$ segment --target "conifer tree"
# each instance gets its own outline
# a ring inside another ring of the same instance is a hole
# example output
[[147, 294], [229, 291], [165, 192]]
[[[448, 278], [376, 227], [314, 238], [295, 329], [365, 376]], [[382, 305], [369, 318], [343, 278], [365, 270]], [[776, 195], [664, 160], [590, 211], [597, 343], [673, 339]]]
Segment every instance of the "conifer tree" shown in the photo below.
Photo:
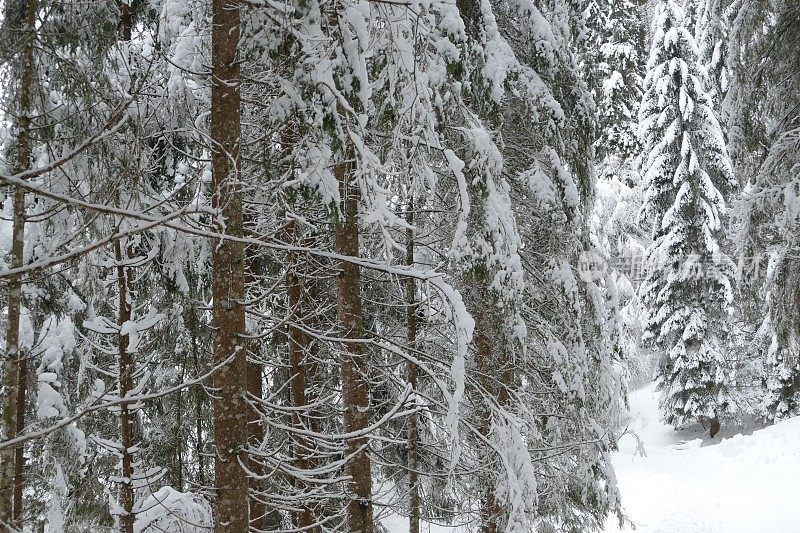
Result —
[[638, 125], [637, 114], [642, 95], [642, 86], [646, 56], [644, 51], [646, 28], [642, 14], [643, 9], [633, 0], [591, 0], [584, 13], [588, 34], [587, 52], [584, 61], [584, 69], [587, 74], [587, 81], [596, 101], [599, 126], [595, 147], [597, 159], [601, 161], [611, 154], [625, 160], [633, 159], [641, 153], [637, 131]]
[[641, 133], [644, 145], [644, 179], [647, 186], [643, 213], [653, 221], [652, 242], [647, 252], [648, 272], [639, 290], [648, 309], [643, 340], [664, 352], [658, 370], [658, 381], [662, 394], [660, 405], [665, 421], [677, 427], [692, 420], [712, 420], [712, 435], [721, 418], [732, 406], [726, 347], [728, 333], [727, 317], [732, 295], [733, 264], [720, 246], [726, 209], [726, 196], [734, 190], [735, 182], [719, 124], [713, 113], [713, 105], [705, 89], [705, 71], [699, 63], [693, 36], [683, 25], [683, 10], [672, 0], [662, 0], [657, 6], [653, 26], [653, 36], [640, 115]]
[[797, 74], [800, 64], [797, 48], [800, 44], [800, 4], [789, 0], [772, 0], [765, 2], [736, 2], [730, 9], [731, 19], [726, 68], [731, 74], [731, 85], [723, 103], [729, 120], [729, 139], [737, 173], [746, 184], [736, 214], [741, 253], [749, 259], [744, 271], [741, 304], [738, 308], [743, 334], [738, 341], [750, 352], [761, 354], [761, 413], [769, 421], [777, 421], [800, 414], [800, 284], [800, 261], [796, 258], [800, 242], [800, 211], [797, 168], [800, 161], [800, 84]]

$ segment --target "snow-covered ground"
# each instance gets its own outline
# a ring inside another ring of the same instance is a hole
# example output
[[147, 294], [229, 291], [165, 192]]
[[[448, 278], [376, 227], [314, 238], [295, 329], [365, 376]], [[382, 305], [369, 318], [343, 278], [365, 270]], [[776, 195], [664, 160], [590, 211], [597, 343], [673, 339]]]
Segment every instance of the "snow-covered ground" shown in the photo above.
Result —
[[[649, 386], [630, 394], [632, 427], [643, 440], [646, 458], [636, 454], [636, 441], [631, 435], [624, 436], [613, 459], [626, 513], [639, 533], [800, 533], [800, 417], [746, 435], [736, 434], [736, 428], [724, 429], [714, 440], [699, 426], [677, 432], [659, 422], [657, 407], [658, 394]], [[605, 533], [633, 530], [629, 527], [619, 530], [614, 520], [610, 520]]]
[[[630, 394], [631, 428], [640, 436], [646, 455], [637, 454], [637, 441], [632, 435], [624, 435], [620, 442], [620, 451], [612, 455], [626, 515], [636, 526], [636, 533], [800, 533], [800, 417], [744, 435], [736, 433], [742, 429], [723, 427], [721, 434], [712, 439], [702, 427], [696, 426], [677, 432], [659, 421], [657, 404], [658, 394], [651, 385]], [[408, 519], [390, 515], [383, 522], [390, 533], [408, 532]], [[422, 524], [422, 533], [462, 533], [468, 529]], [[616, 519], [608, 520], [606, 533], [632, 532], [630, 525], [619, 530]]]

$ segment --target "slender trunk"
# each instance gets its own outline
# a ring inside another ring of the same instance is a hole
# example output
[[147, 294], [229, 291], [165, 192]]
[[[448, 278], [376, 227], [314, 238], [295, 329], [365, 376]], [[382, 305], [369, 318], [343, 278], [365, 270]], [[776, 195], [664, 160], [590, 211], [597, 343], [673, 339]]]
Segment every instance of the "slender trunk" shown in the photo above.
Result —
[[[19, 413], [19, 404], [21, 399], [24, 407], [24, 376], [21, 372], [24, 368], [25, 355], [19, 345], [19, 334], [22, 298], [22, 282], [20, 277], [13, 277], [9, 284], [8, 309], [6, 340], [6, 350], [4, 363], [3, 431], [5, 439], [13, 439], [21, 432], [22, 426], [18, 425], [24, 413]], [[0, 452], [0, 523], [18, 525], [22, 509], [17, 509], [17, 493], [21, 491], [22, 464], [18, 462], [22, 455], [23, 445], [13, 448], [6, 448]], [[25, 201], [25, 194], [20, 188], [14, 192], [11, 268], [20, 268], [23, 264]]]
[[[251, 454], [248, 467], [254, 475], [250, 479], [250, 512], [251, 520], [250, 525], [257, 530], [267, 530], [267, 510], [263, 500], [263, 478], [265, 470], [262, 460]], [[249, 359], [247, 363], [247, 373], [248, 393], [255, 403], [263, 398], [263, 366], [258, 359]], [[259, 446], [265, 435], [264, 427], [261, 419], [260, 409], [256, 407], [248, 411], [249, 442], [252, 447]], [[246, 264], [246, 285], [257, 283], [259, 274], [264, 270], [263, 260], [254, 250], [245, 248]], [[260, 339], [251, 339], [249, 352], [255, 358], [260, 358]]]
[[[13, 505], [13, 514], [12, 518], [13, 522], [17, 527], [21, 527], [22, 523], [23, 496], [24, 482], [24, 466], [25, 462], [24, 451], [24, 445], [19, 445], [15, 450], [14, 500]], [[17, 368], [19, 384], [17, 391], [16, 414], [16, 434], [21, 433], [25, 426], [26, 399], [27, 395], [28, 377], [27, 353], [21, 350]]]
[[[350, 433], [362, 431], [368, 427], [370, 417], [366, 351], [363, 343], [355, 339], [362, 339], [364, 335], [360, 267], [352, 262], [343, 259], [339, 264], [338, 319], [345, 339], [343, 348], [340, 368], [345, 432]], [[373, 533], [373, 513], [371, 477], [371, 461], [368, 452], [369, 439], [365, 435], [345, 440], [348, 457], [346, 472], [350, 478], [347, 489], [349, 499], [347, 508], [349, 531], [353, 533]], [[335, 168], [334, 172], [339, 182], [342, 205], [342, 217], [336, 224], [335, 240], [337, 253], [347, 256], [359, 257], [358, 193], [357, 184], [352, 183], [352, 166], [347, 163], [340, 163]]]
[[[409, 533], [420, 533], [421, 504], [419, 486], [419, 440], [418, 415], [415, 411], [409, 416], [408, 427], [409, 513]], [[416, 285], [414, 277], [408, 276], [406, 280], [406, 301], [407, 345], [409, 351], [415, 352], [417, 348], [417, 316]], [[406, 231], [406, 264], [413, 267], [414, 263], [414, 233], [412, 227], [414, 223], [414, 201], [412, 196], [409, 200], [405, 215], [406, 221], [410, 227]], [[407, 376], [408, 382], [416, 399], [418, 387], [417, 378], [417, 365], [409, 360], [407, 370]]]
[[[503, 408], [509, 405], [513, 372], [506, 356], [502, 354], [498, 357], [495, 352], [503, 350], [494, 347], [486, 331], [489, 317], [483, 316], [483, 312], [476, 312], [476, 324], [475, 339], [477, 351], [477, 359], [481, 382], [488, 396], [487, 403], [494, 399], [499, 407]], [[481, 505], [481, 533], [499, 533], [504, 514], [503, 502], [498, 501], [495, 492], [494, 482], [486, 483]], [[487, 410], [481, 421], [480, 431], [484, 437], [488, 438], [491, 432], [492, 422], [491, 408]], [[493, 480], [493, 473], [489, 472], [488, 480]]]
[[[495, 398], [498, 390], [493, 382], [492, 359], [492, 346], [478, 322], [476, 329], [475, 339], [477, 351], [478, 364], [482, 380], [482, 384], [488, 395]], [[498, 533], [499, 529], [498, 522], [502, 514], [502, 509], [496, 497], [493, 482], [487, 482], [484, 491], [481, 503], [481, 522], [480, 533]], [[491, 410], [487, 409], [481, 421], [480, 431], [483, 436], [488, 438], [491, 430]], [[488, 481], [493, 478], [490, 474]], [[492, 398], [487, 398], [488, 402]]]
[[[263, 477], [265, 473], [263, 462], [257, 456], [251, 456], [247, 466], [254, 475], [250, 480], [250, 525], [257, 530], [267, 530], [267, 510], [263, 498]], [[248, 360], [247, 370], [248, 394], [253, 397], [256, 401], [263, 398], [262, 365]], [[261, 421], [260, 411], [254, 408], [248, 410], [249, 441], [251, 446], [258, 447], [264, 438], [264, 428]], [[259, 354], [254, 349], [252, 353]], [[251, 344], [259, 343], [256, 341]]]
[[[205, 393], [202, 387], [196, 387], [194, 392], [195, 408], [195, 451], [197, 459], [197, 482], [200, 487], [204, 488], [208, 485], [205, 474], [206, 468], [206, 452], [204, 448], [203, 423]], [[199, 375], [201, 371], [198, 334], [199, 320], [196, 310], [192, 310], [188, 324], [191, 337], [193, 366], [195, 375]], [[191, 277], [189, 281], [190, 287], [194, 287], [196, 283], [194, 275], [190, 273]], [[197, 299], [193, 289], [190, 289], [191, 300]]]
[[[296, 325], [302, 316], [301, 308], [302, 288], [299, 274], [298, 253], [290, 250], [287, 254], [286, 284], [287, 288], [288, 326], [288, 348], [291, 377], [290, 390], [292, 411], [292, 426], [301, 431], [311, 430], [309, 414], [301, 410], [308, 407], [307, 384], [309, 376], [306, 361], [308, 346], [308, 336]], [[295, 467], [301, 471], [307, 471], [312, 467], [310, 457], [313, 441], [300, 433], [292, 435]], [[294, 514], [295, 527], [303, 529], [312, 533], [318, 531], [319, 527], [312, 527], [317, 520], [313, 510], [304, 500]], [[297, 244], [298, 238], [295, 221], [290, 221], [287, 226], [288, 243]], [[297, 479], [294, 484], [301, 494], [308, 489], [308, 482]]]
[[[242, 243], [223, 239], [213, 247], [213, 359], [216, 366], [225, 363], [214, 375], [215, 397], [213, 402], [216, 482], [215, 521], [216, 533], [246, 533], [249, 527], [248, 480], [243, 465], [247, 464], [245, 453], [248, 438], [247, 423], [246, 381], [241, 378], [247, 374], [246, 350], [243, 337], [245, 333], [244, 284], [244, 248]], [[211, 108], [212, 174], [212, 203], [224, 223], [224, 234], [241, 238], [243, 230], [242, 190], [239, 183], [238, 166], [241, 127], [240, 118], [240, 70], [237, 53], [240, 30], [239, 2], [232, 0], [212, 0], [212, 85]]]
[[[183, 405], [184, 399], [187, 395], [186, 391], [180, 391], [177, 393], [178, 397], [176, 408], [176, 420], [178, 424], [178, 433], [175, 441], [176, 457], [176, 487], [178, 491], [184, 492], [184, 454], [185, 448], [188, 444], [188, 439], [185, 438], [182, 421], [184, 420]], [[181, 382], [185, 382], [186, 378], [184, 372], [181, 378]]]
[[127, 42], [131, 41], [132, 37], [132, 16], [130, 4], [123, 1], [117, 0], [116, 5], [120, 12], [120, 19], [117, 27], [117, 31], [119, 38]]
[[[11, 279], [8, 285], [8, 307], [5, 355], [3, 365], [2, 436], [6, 439], [14, 439], [24, 428], [24, 412], [26, 400], [26, 386], [27, 363], [19, 345], [19, 330], [22, 301], [22, 280], [19, 276]], [[21, 52], [19, 96], [18, 134], [13, 161], [15, 172], [23, 172], [29, 168], [32, 152], [31, 123], [33, 82], [35, 78], [34, 49], [35, 23], [38, 6], [37, 0], [27, 0], [25, 26], [13, 29], [22, 33], [20, 40], [23, 48]], [[4, 449], [0, 454], [0, 524], [13, 523], [18, 529], [22, 527], [22, 496], [24, 488], [23, 468], [24, 464], [23, 445], [13, 448]], [[25, 195], [23, 189], [15, 189], [13, 197], [13, 211], [11, 257], [11, 268], [20, 268], [23, 264], [25, 229]]]
[[[205, 446], [203, 440], [203, 402], [205, 399], [205, 394], [202, 387], [195, 387], [194, 397], [195, 405], [194, 439], [195, 445], [195, 453], [197, 457], [197, 483], [201, 488], [206, 488], [206, 455]], [[200, 375], [200, 355], [198, 352], [198, 343], [199, 343], [197, 330], [199, 323], [197, 316], [193, 310], [188, 326], [192, 339], [192, 363], [194, 366], [194, 375]], [[194, 282], [190, 282], [191, 287]]]
[[[133, 513], [134, 500], [133, 477], [133, 414], [128, 403], [124, 402], [120, 404], [120, 434], [122, 478], [119, 494], [119, 505], [123, 512], [119, 524], [121, 533], [133, 533], [134, 521], [135, 517]], [[125, 268], [126, 255], [123, 251], [122, 245], [118, 239], [114, 244], [118, 293], [118, 323], [120, 327], [131, 319], [132, 270]], [[133, 357], [129, 350], [129, 335], [118, 336], [118, 379], [119, 397], [123, 399], [134, 389], [133, 381], [134, 367]], [[117, 36], [121, 41], [130, 42], [132, 35], [132, 18], [130, 4], [117, 0], [116, 4], [121, 13], [117, 28]]]
[[[202, 393], [198, 392], [196, 396], [196, 418], [195, 429], [196, 451], [198, 459], [198, 484], [202, 487], [206, 486], [205, 468], [206, 470], [205, 457], [206, 453], [204, 449], [204, 444], [202, 423], [203, 413], [203, 400]], [[197, 390], [201, 390], [199, 386]]]
[[[124, 513], [120, 518], [120, 533], [133, 533], [134, 521], [133, 509], [134, 503], [134, 493], [132, 481], [133, 473], [133, 460], [132, 456], [133, 442], [133, 415], [127, 402], [122, 402], [120, 406], [120, 420], [122, 479], [119, 496], [119, 504]], [[131, 271], [125, 268], [125, 259], [120, 242], [115, 240], [114, 247], [118, 292], [118, 323], [120, 327], [131, 319]], [[119, 397], [124, 399], [133, 388], [133, 358], [129, 350], [129, 335], [118, 335], [118, 359]]]

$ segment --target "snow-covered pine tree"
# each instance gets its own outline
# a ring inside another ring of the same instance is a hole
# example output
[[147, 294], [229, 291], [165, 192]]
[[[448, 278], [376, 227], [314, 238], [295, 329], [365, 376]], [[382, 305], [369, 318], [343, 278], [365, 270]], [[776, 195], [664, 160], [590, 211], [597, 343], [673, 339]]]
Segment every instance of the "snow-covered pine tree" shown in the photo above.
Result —
[[705, 70], [699, 63], [693, 36], [683, 25], [684, 13], [675, 0], [660, 0], [653, 23], [653, 36], [640, 115], [641, 134], [644, 145], [644, 179], [647, 186], [643, 214], [653, 221], [652, 232], [653, 241], [647, 252], [647, 276], [639, 290], [648, 309], [643, 340], [663, 353], [658, 372], [662, 414], [666, 422], [678, 427], [689, 421], [707, 418], [712, 421], [712, 434], [718, 430], [719, 421], [733, 405], [726, 346], [729, 331], [727, 321], [729, 304], [732, 298], [733, 264], [720, 246], [726, 209], [726, 197], [736, 185], [718, 121], [714, 116], [712, 103], [705, 89]]
[[800, 263], [797, 252], [800, 247], [800, 176], [798, 169], [800, 158], [800, 85], [797, 74], [800, 69], [800, 57], [797, 53], [800, 31], [800, 4], [787, 0], [772, 0], [765, 2], [737, 2], [731, 7], [730, 50], [727, 66], [732, 75], [731, 87], [724, 102], [729, 119], [729, 135], [736, 171], [746, 186], [736, 212], [742, 253], [748, 260], [741, 284], [743, 288], [739, 313], [743, 334], [740, 341], [752, 351], [761, 355], [762, 413], [768, 421], [776, 421], [800, 414], [800, 288]]
[[708, 72], [708, 91], [716, 110], [720, 111], [722, 102], [728, 87], [729, 79], [726, 63], [730, 39], [728, 34], [730, 21], [726, 7], [730, 4], [730, 0], [689, 0], [696, 3], [693, 34], [698, 47], [700, 60]]
[[641, 149], [637, 132], [638, 127], [637, 114], [642, 95], [642, 86], [646, 56], [645, 52], [646, 26], [642, 7], [633, 0], [591, 0], [584, 13], [588, 33], [586, 54], [583, 60], [583, 68], [596, 103], [599, 127], [594, 145], [597, 158], [602, 161], [609, 156], [617, 156], [624, 161], [631, 160], [640, 155]]

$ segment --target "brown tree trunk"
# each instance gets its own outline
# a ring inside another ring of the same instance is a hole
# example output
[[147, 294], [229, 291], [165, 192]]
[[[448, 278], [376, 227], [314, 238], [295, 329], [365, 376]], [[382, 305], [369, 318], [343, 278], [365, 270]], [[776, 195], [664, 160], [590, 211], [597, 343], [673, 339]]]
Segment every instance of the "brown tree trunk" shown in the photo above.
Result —
[[[487, 331], [490, 326], [491, 318], [486, 316], [480, 310], [474, 313], [476, 319], [475, 337], [477, 362], [480, 382], [488, 397], [483, 401], [488, 403], [494, 400], [499, 408], [504, 408], [510, 404], [510, 388], [513, 378], [513, 371], [503, 349], [495, 345]], [[498, 501], [495, 492], [494, 472], [489, 471], [486, 477], [486, 485], [481, 503], [481, 533], [498, 533], [501, 529], [504, 513], [503, 502]], [[480, 430], [484, 437], [489, 438], [492, 425], [492, 410], [489, 405], [481, 421]]]
[[[409, 416], [408, 427], [409, 513], [409, 533], [420, 533], [421, 504], [419, 486], [419, 438], [418, 415], [415, 411]], [[417, 347], [417, 318], [416, 283], [414, 277], [408, 276], [406, 280], [406, 302], [407, 344], [408, 350], [415, 354]], [[414, 233], [412, 228], [407, 228], [406, 233], [406, 264], [413, 267], [414, 263]], [[417, 394], [418, 387], [417, 372], [417, 365], [409, 360], [407, 370], [407, 378], [413, 394]], [[405, 218], [409, 226], [414, 226], [414, 202], [412, 196], [406, 209]]]
[[117, 27], [117, 31], [119, 38], [127, 42], [129, 42], [132, 38], [132, 18], [131, 7], [128, 3], [118, 0], [117, 0], [116, 5], [120, 12], [120, 19]]
[[[22, 283], [20, 277], [15, 277], [10, 280], [8, 298], [8, 315], [5, 356], [3, 364], [4, 393], [3, 402], [3, 434], [6, 440], [16, 438], [23, 427], [18, 423], [24, 420], [24, 413], [19, 412], [20, 400], [24, 409], [25, 385], [25, 374], [21, 373], [26, 369], [25, 356], [19, 345], [19, 332], [21, 313], [22, 295], [21, 291]], [[6, 448], [0, 451], [0, 523], [18, 525], [22, 510], [17, 508], [17, 503], [21, 503], [21, 498], [17, 499], [17, 493], [22, 491], [22, 465], [20, 459], [24, 447], [20, 445], [15, 448]], [[11, 268], [20, 268], [23, 264], [25, 209], [25, 194], [20, 188], [14, 192]]]
[[[254, 455], [250, 455], [248, 467], [254, 476], [250, 478], [250, 525], [257, 530], [267, 530], [267, 510], [262, 496], [264, 482], [261, 478], [265, 472], [262, 460]], [[247, 385], [248, 393], [256, 403], [263, 398], [263, 382], [262, 378], [263, 366], [259, 360], [261, 343], [260, 339], [254, 338], [249, 341], [249, 352], [254, 359], [248, 359], [247, 366]], [[258, 282], [258, 276], [264, 270], [263, 258], [257, 255], [257, 251], [246, 246], [245, 250], [246, 272], [246, 284], [250, 285]], [[258, 447], [264, 438], [264, 430], [259, 407], [248, 410], [248, 434], [250, 445], [254, 447]]]
[[721, 423], [717, 417], [711, 419], [710, 424], [710, 438], [714, 438], [716, 434], [720, 431], [721, 427]]
[[[14, 492], [13, 513], [12, 520], [16, 527], [22, 527], [23, 492], [24, 486], [24, 467], [25, 463], [24, 450], [24, 445], [20, 445], [15, 448], [14, 483]], [[28, 354], [20, 349], [20, 355], [17, 369], [19, 384], [17, 391], [16, 412], [16, 434], [21, 433], [25, 426], [26, 403], [28, 382]]]
[[[291, 379], [290, 386], [291, 404], [294, 409], [292, 413], [292, 427], [302, 431], [311, 430], [308, 414], [303, 411], [309, 405], [306, 392], [308, 375], [306, 361], [308, 338], [304, 331], [297, 326], [297, 322], [302, 318], [301, 304], [302, 296], [302, 287], [298, 270], [298, 253], [290, 250], [287, 254], [287, 265], [286, 276], [287, 298], [288, 348]], [[309, 471], [311, 464], [310, 456], [313, 441], [300, 433], [293, 435], [293, 442], [295, 466], [299, 471]], [[312, 527], [316, 520], [313, 509], [303, 501], [299, 510], [294, 513], [295, 527], [312, 532], [318, 531], [319, 527]], [[298, 238], [295, 221], [290, 221], [287, 226], [287, 242], [294, 244], [298, 243]], [[308, 482], [296, 480], [295, 485], [300, 493], [308, 489]]]
[[[133, 447], [133, 416], [129, 403], [125, 402], [120, 405], [120, 433], [122, 477], [119, 495], [119, 504], [124, 513], [120, 518], [120, 533], [133, 533], [135, 517], [133, 513], [134, 493], [132, 480], [133, 474], [133, 459], [131, 451]], [[131, 306], [132, 272], [125, 268], [125, 256], [120, 241], [114, 241], [118, 294], [118, 323], [120, 327], [131, 319]], [[119, 397], [124, 399], [133, 388], [134, 363], [132, 355], [129, 351], [129, 335], [118, 335], [118, 379]], [[127, 3], [118, 0], [116, 4], [121, 13], [117, 28], [118, 39], [128, 43], [132, 37], [132, 19], [130, 7]]]
[[[358, 340], [364, 336], [360, 267], [351, 261], [341, 260], [339, 264], [338, 318], [344, 339], [343, 346], [340, 366], [342, 397], [344, 404], [344, 428], [347, 433], [358, 432], [367, 428], [370, 420], [368, 370], [365, 346]], [[366, 435], [346, 439], [346, 452], [348, 456], [346, 472], [350, 478], [347, 488], [348, 502], [347, 510], [349, 531], [353, 533], [373, 533], [373, 513], [371, 477], [371, 461], [367, 449], [369, 441]], [[348, 163], [340, 163], [333, 170], [340, 186], [341, 208], [341, 219], [336, 223], [335, 238], [336, 249], [339, 254], [354, 257], [359, 257], [358, 187], [352, 180], [352, 166]]]
[[[134, 499], [134, 493], [132, 481], [133, 473], [133, 459], [131, 451], [133, 447], [133, 418], [129, 403], [124, 402], [120, 404], [120, 423], [122, 478], [119, 496], [119, 504], [124, 512], [120, 518], [120, 533], [133, 533], [134, 521], [135, 517], [133, 513]], [[125, 257], [122, 251], [122, 247], [119, 241], [114, 242], [118, 292], [118, 323], [120, 327], [131, 319], [131, 298], [132, 272], [124, 266]], [[129, 351], [129, 335], [118, 335], [118, 361], [119, 397], [124, 399], [133, 388], [133, 378], [134, 367], [132, 355]]]
[[[3, 364], [2, 435], [5, 440], [15, 438], [23, 429], [27, 387], [26, 379], [27, 371], [26, 355], [19, 348], [19, 330], [22, 301], [22, 279], [18, 276], [11, 279], [8, 285], [8, 316], [5, 353]], [[19, 41], [23, 47], [20, 56], [19, 114], [17, 120], [18, 134], [13, 161], [14, 172], [23, 172], [29, 168], [32, 151], [31, 124], [33, 82], [35, 78], [34, 49], [36, 15], [38, 7], [38, 0], [27, 0], [24, 27], [10, 28], [23, 34]], [[11, 524], [22, 529], [22, 495], [24, 487], [23, 469], [24, 465], [23, 445], [13, 448], [8, 448], [0, 451], [0, 524]], [[23, 264], [25, 228], [25, 195], [23, 189], [15, 189], [13, 199], [13, 211], [11, 257], [11, 268], [20, 268]]]
[[[245, 453], [248, 439], [246, 389], [247, 362], [245, 341], [244, 276], [244, 246], [239, 242], [223, 239], [213, 247], [213, 360], [215, 365], [225, 364], [214, 374], [215, 397], [213, 401], [216, 487], [215, 512], [215, 532], [220, 533], [246, 533], [249, 527], [248, 480], [243, 465], [247, 464]], [[219, 230], [232, 237], [241, 237], [243, 230], [242, 192], [239, 181], [238, 166], [241, 126], [240, 119], [240, 70], [237, 51], [240, 34], [239, 2], [232, 0], [212, 0], [212, 85], [211, 108], [212, 175], [212, 203], [225, 225]]]
[[[257, 530], [267, 530], [267, 509], [263, 499], [263, 481], [264, 469], [263, 462], [257, 456], [250, 456], [247, 466], [254, 475], [250, 480], [250, 525]], [[248, 394], [257, 400], [263, 398], [263, 388], [262, 377], [263, 365], [249, 360], [247, 366], [247, 382]], [[259, 409], [254, 408], [248, 410], [248, 437], [251, 446], [255, 447], [259, 446], [264, 437], [264, 430]], [[253, 349], [260, 342], [256, 340], [250, 343], [253, 354], [259, 354], [257, 350]]]
[[[483, 331], [479, 321], [476, 321], [475, 339], [477, 351], [478, 366], [481, 374], [481, 381], [486, 393], [492, 396], [496, 395], [496, 388], [492, 382], [492, 348], [490, 343]], [[502, 511], [496, 498], [492, 476], [488, 477], [481, 504], [481, 522], [480, 533], [498, 533], [498, 522]], [[491, 430], [491, 411], [488, 407], [481, 421], [480, 431], [484, 437], [488, 437]]]

